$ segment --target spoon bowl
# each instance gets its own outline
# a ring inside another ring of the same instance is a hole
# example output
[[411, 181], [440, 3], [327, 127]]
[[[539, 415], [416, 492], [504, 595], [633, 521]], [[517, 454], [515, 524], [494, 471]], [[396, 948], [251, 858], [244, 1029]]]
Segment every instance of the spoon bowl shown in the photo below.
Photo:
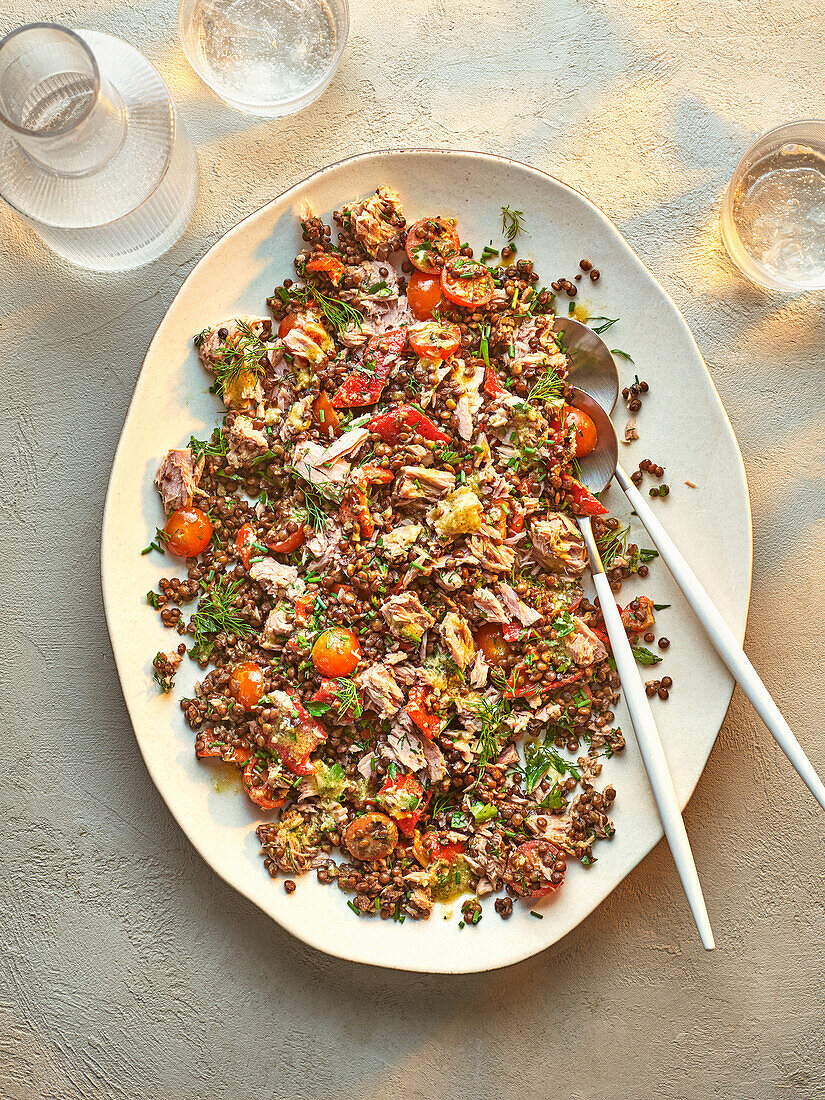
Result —
[[571, 317], [556, 317], [552, 330], [559, 335], [559, 347], [568, 355], [568, 380], [570, 384], [584, 391], [596, 400], [607, 412], [612, 411], [618, 397], [619, 385], [618, 371], [614, 359], [606, 345], [592, 329]]
[[608, 413], [596, 399], [583, 389], [574, 386], [572, 397], [568, 403], [586, 413], [594, 422], [597, 434], [597, 440], [593, 451], [577, 460], [581, 475], [579, 479], [592, 493], [597, 494], [605, 489], [613, 477], [618, 464], [618, 441], [614, 427]]

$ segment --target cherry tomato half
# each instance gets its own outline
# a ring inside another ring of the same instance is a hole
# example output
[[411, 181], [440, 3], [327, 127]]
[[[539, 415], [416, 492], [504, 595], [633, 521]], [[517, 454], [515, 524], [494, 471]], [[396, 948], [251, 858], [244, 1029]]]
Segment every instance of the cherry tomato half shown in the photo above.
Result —
[[654, 605], [649, 597], [640, 594], [623, 609], [620, 608], [621, 618], [626, 630], [631, 633], [637, 634], [642, 633], [652, 628], [655, 624]]
[[184, 558], [196, 557], [205, 550], [211, 539], [213, 531], [213, 524], [205, 512], [193, 506], [174, 511], [170, 514], [164, 527], [164, 544], [174, 554]]
[[443, 298], [440, 279], [438, 275], [432, 275], [416, 271], [410, 277], [407, 288], [407, 297], [410, 308], [414, 316], [419, 320], [427, 320], [431, 318], [433, 311], [441, 305]]
[[419, 357], [430, 360], [446, 360], [459, 348], [461, 339], [461, 331], [458, 325], [447, 322], [425, 321], [412, 326], [408, 330], [408, 338], [411, 346]]
[[447, 259], [458, 254], [460, 250], [460, 243], [455, 220], [436, 217], [421, 219], [408, 229], [406, 240], [406, 250], [409, 261], [419, 270], [429, 274], [438, 273]]
[[466, 842], [453, 842], [442, 844], [436, 831], [430, 830], [420, 836], [416, 834], [413, 844], [414, 855], [422, 866], [427, 867], [432, 862], [439, 860], [451, 863], [466, 850]]
[[575, 429], [575, 454], [578, 459], [591, 453], [597, 444], [597, 429], [591, 417], [582, 410], [569, 405], [564, 407], [563, 413], [565, 418], [565, 422], [568, 426], [572, 423]]
[[256, 707], [264, 693], [264, 680], [262, 668], [256, 662], [248, 661], [236, 666], [231, 670], [228, 688], [230, 694], [238, 700], [246, 711], [250, 711]]
[[473, 633], [475, 643], [482, 651], [486, 661], [492, 665], [501, 666], [510, 654], [510, 647], [504, 638], [502, 624], [496, 623], [486, 623]]
[[523, 843], [510, 854], [503, 878], [523, 897], [538, 898], [546, 895], [559, 888], [563, 883], [566, 870], [566, 860], [563, 852], [559, 847], [548, 840], [537, 838]]
[[284, 539], [276, 541], [268, 539], [266, 541], [267, 547], [273, 552], [286, 554], [291, 553], [303, 545], [306, 536], [305, 527], [302, 525], [294, 532], [290, 534]]
[[486, 266], [468, 258], [460, 256], [454, 259], [447, 260], [441, 270], [441, 285], [444, 295], [453, 303], [469, 308], [477, 308], [490, 302], [495, 286], [492, 275]]
[[344, 843], [354, 858], [371, 862], [387, 858], [398, 844], [398, 827], [385, 813], [371, 812], [356, 818], [347, 828], [344, 835]]
[[329, 398], [329, 396], [323, 390], [315, 400], [312, 407], [312, 420], [322, 434], [331, 439], [336, 438], [343, 433], [338, 415]]
[[353, 632], [341, 627], [333, 627], [320, 634], [312, 649], [312, 659], [317, 670], [327, 677], [336, 678], [349, 675], [357, 666], [361, 658], [361, 648], [357, 638]]
[[243, 786], [250, 799], [260, 808], [269, 810], [279, 808], [286, 802], [286, 794], [275, 795], [264, 773], [265, 769], [258, 757], [250, 757], [243, 774]]

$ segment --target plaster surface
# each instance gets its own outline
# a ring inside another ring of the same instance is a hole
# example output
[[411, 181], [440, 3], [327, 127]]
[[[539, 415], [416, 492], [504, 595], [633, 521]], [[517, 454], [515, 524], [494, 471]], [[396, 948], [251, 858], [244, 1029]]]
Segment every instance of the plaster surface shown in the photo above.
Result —
[[719, 947], [707, 956], [698, 944], [668, 851], [660, 845], [587, 922], [541, 956], [491, 975], [427, 976], [372, 969], [323, 956], [293, 940], [205, 868], [169, 815], [144, 770], [122, 701], [102, 614], [98, 557], [101, 511], [113, 453], [143, 353], [174, 292], [204, 250], [240, 218], [321, 165], [357, 151], [399, 145], [486, 149], [531, 162], [580, 188], [607, 212], [680, 306], [699, 343], [739, 438], [747, 468], [754, 516], [754, 584], [746, 648], [816, 766], [825, 773], [822, 558], [825, 551], [825, 321], [822, 295], [792, 297], [751, 289], [733, 270], [720, 245], [717, 218], [722, 191], [741, 152], [757, 132], [801, 115], [821, 116], [821, 13], [810, 0], [722, 0], [711, 8], [688, 0], [501, 0], [410, 0], [403, 6], [352, 0], [352, 32], [340, 71], [321, 100], [290, 120], [267, 122], [239, 116], [214, 99], [192, 74], [178, 45], [173, 2], [5, 0], [0, 31], [43, 18], [119, 33], [148, 55], [167, 78], [200, 156], [201, 195], [193, 224], [170, 253], [138, 272], [104, 276], [80, 272], [51, 255], [5, 209], [0, 212], [0, 538], [3, 639], [0, 940], [0, 1096], [9, 1100], [297, 1100], [470, 1097], [590, 1100], [814, 1100], [825, 1094], [822, 973], [825, 962], [824, 819], [738, 691], [686, 817]]

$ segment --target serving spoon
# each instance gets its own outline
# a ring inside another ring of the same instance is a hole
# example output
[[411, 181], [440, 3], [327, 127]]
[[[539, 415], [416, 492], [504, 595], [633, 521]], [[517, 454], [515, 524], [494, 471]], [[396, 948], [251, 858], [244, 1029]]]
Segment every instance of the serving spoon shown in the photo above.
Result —
[[[590, 516], [575, 516], [587, 548], [591, 571], [617, 670], [641, 755], [670, 848], [703, 944], [709, 951], [715, 946], [706, 906], [670, 772], [655, 722], [630, 644], [595, 541]], [[579, 460], [582, 482], [594, 495], [602, 491], [614, 476], [618, 460], [618, 441], [609, 415], [597, 401], [581, 389], [574, 388], [570, 404], [588, 414], [596, 426], [598, 440], [592, 452]]]
[[[825, 786], [756, 671], [708, 594], [654, 513], [617, 460], [615, 467], [615, 477], [719, 655], [750, 701], [774, 738], [821, 807], [825, 810]], [[570, 361], [570, 380], [596, 399], [606, 413], [611, 413], [618, 397], [619, 385], [618, 369], [609, 349], [593, 331], [572, 318], [558, 318], [553, 329], [562, 333]], [[615, 431], [608, 415], [607, 422], [614, 439]]]

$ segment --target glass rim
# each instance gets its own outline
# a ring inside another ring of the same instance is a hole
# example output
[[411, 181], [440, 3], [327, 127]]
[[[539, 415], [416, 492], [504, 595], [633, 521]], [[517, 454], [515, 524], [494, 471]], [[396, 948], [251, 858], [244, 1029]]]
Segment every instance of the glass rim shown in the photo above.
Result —
[[20, 34], [34, 30], [43, 29], [57, 31], [73, 40], [85, 54], [91, 66], [94, 85], [94, 93], [80, 116], [69, 125], [56, 130], [33, 130], [13, 122], [0, 105], [0, 122], [13, 131], [28, 138], [42, 140], [65, 136], [78, 128], [88, 117], [99, 99], [101, 91], [100, 71], [94, 54], [82, 36], [73, 30], [60, 24], [45, 22], [33, 22], [16, 28], [0, 39], [0, 55], [9, 42]]
[[[193, 0], [178, 0], [178, 21], [179, 39], [185, 55], [192, 69], [205, 86], [221, 101], [232, 109], [261, 118], [274, 118], [285, 117], [296, 112], [289, 109], [295, 104], [299, 104], [296, 110], [301, 110], [312, 103], [312, 98], [304, 105], [303, 100], [314, 93], [321, 94], [332, 80], [339, 66], [349, 37], [350, 23], [349, 0], [336, 0], [342, 7], [345, 19], [345, 32], [338, 44], [328, 66], [317, 80], [304, 91], [287, 99], [279, 100], [246, 100], [229, 96], [219, 90], [211, 80], [204, 74], [203, 67], [197, 63], [188, 46], [187, 37], [183, 32], [184, 10], [193, 5]], [[265, 108], [277, 106], [282, 106], [286, 109], [277, 115], [265, 114]]]

